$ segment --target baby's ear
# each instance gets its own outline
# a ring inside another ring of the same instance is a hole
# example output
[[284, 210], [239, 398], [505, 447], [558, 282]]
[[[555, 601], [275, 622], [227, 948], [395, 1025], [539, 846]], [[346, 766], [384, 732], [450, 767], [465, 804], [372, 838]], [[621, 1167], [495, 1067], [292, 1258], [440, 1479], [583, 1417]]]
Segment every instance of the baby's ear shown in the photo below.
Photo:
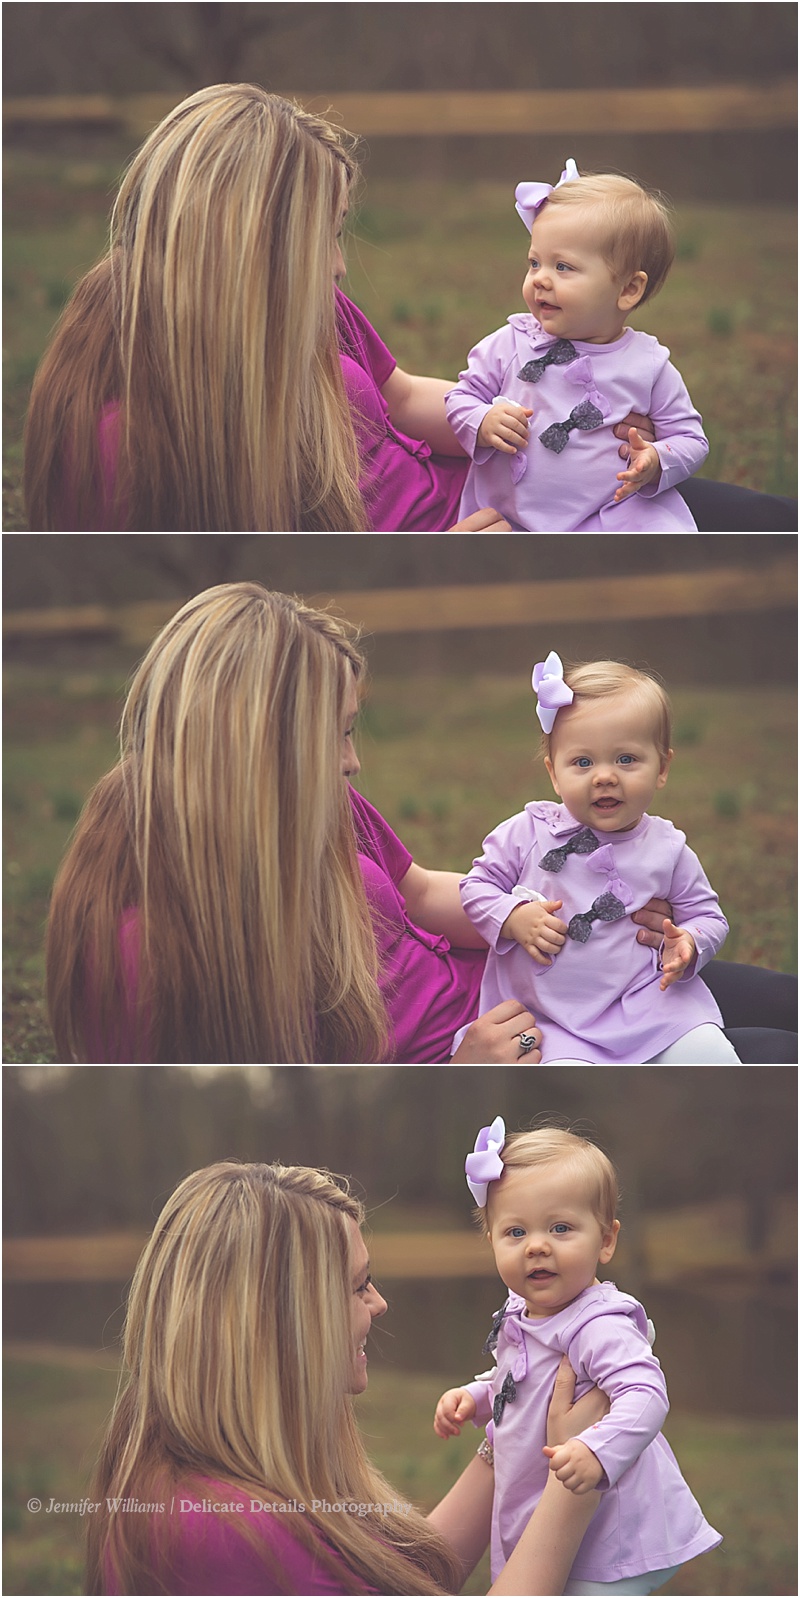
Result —
[[552, 761], [549, 756], [544, 756], [544, 763], [554, 789], [559, 798], [561, 798], [561, 794], [556, 781], [554, 771], [554, 767]]
[[643, 271], [638, 271], [630, 275], [629, 279], [623, 285], [618, 298], [618, 305], [620, 309], [629, 312], [641, 301], [647, 289], [648, 275]]
[[599, 1257], [598, 1263], [605, 1265], [610, 1261], [614, 1254], [616, 1247], [621, 1223], [615, 1219], [610, 1228], [604, 1229], [602, 1245]]
[[656, 788], [659, 789], [663, 788], [666, 784], [674, 751], [670, 748], [667, 753], [666, 757], [662, 762], [661, 768], [657, 779]]

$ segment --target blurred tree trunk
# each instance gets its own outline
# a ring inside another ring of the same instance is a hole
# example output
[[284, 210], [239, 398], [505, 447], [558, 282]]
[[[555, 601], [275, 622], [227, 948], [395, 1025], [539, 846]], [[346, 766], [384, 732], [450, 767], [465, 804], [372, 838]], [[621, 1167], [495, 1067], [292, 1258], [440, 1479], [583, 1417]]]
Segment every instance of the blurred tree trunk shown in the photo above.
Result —
[[138, 562], [177, 582], [184, 593], [199, 593], [205, 588], [233, 580], [241, 551], [257, 534], [135, 534], [126, 536], [133, 556]]
[[762, 1254], [768, 1245], [776, 1195], [779, 1190], [774, 1152], [776, 1118], [786, 1114], [785, 1073], [779, 1068], [745, 1073], [746, 1081], [738, 1109], [738, 1128], [742, 1146], [741, 1192], [746, 1204], [745, 1223], [745, 1241], [748, 1252], [756, 1257]]
[[239, 3], [235, 0], [226, 3], [190, 3], [178, 5], [123, 4], [113, 8], [129, 35], [140, 51], [168, 70], [190, 92], [209, 84], [238, 81], [244, 71], [246, 58], [254, 41], [295, 27], [318, 7], [311, 5]]

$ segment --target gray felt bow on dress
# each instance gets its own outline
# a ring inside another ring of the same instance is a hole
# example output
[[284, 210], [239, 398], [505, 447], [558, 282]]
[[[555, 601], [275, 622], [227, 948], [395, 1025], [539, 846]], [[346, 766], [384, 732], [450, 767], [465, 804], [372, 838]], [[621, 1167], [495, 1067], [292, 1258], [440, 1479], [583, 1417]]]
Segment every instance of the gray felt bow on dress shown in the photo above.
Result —
[[593, 931], [592, 922], [596, 920], [603, 922], [612, 922], [623, 918], [627, 913], [624, 904], [610, 891], [596, 898], [591, 907], [590, 911], [574, 915], [568, 925], [567, 934], [570, 939], [583, 944], [588, 941]]
[[540, 861], [540, 869], [556, 873], [560, 872], [565, 864], [568, 857], [573, 854], [586, 855], [593, 853], [602, 846], [596, 836], [587, 826], [575, 834], [564, 845], [555, 847], [546, 854]]
[[578, 358], [578, 353], [571, 342], [565, 339], [558, 339], [547, 351], [543, 356], [531, 360], [520, 370], [518, 377], [522, 380], [531, 382], [535, 384], [539, 382], [550, 365], [559, 366], [569, 364]]
[[493, 1405], [493, 1419], [495, 1426], [500, 1424], [506, 1404], [514, 1402], [517, 1396], [517, 1389], [510, 1370], [503, 1382], [500, 1392], [495, 1395]]
[[545, 448], [559, 455], [565, 448], [569, 440], [569, 433], [575, 429], [586, 431], [595, 430], [603, 424], [603, 414], [588, 398], [573, 409], [569, 417], [563, 422], [551, 424], [539, 437]]

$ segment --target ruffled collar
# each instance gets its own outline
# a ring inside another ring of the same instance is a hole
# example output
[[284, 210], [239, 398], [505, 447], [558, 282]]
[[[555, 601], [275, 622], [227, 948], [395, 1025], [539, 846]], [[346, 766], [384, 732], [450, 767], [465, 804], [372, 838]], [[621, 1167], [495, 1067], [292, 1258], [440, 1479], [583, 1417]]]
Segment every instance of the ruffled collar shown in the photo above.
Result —
[[[508, 324], [514, 332], [521, 335], [534, 356], [541, 356], [564, 335], [549, 334], [531, 313], [515, 313], [507, 318]], [[626, 326], [621, 337], [607, 344], [601, 344], [573, 339], [568, 340], [580, 354], [587, 357], [620, 350], [631, 341], [635, 332]]]
[[[532, 801], [526, 807], [526, 811], [544, 824], [555, 839], [560, 840], [566, 838], [583, 830], [584, 824], [576, 820], [563, 804], [559, 804], [549, 801]], [[650, 818], [646, 812], [634, 828], [625, 832], [606, 834], [591, 829], [602, 846], [609, 844], [620, 844], [641, 837], [649, 825]]]

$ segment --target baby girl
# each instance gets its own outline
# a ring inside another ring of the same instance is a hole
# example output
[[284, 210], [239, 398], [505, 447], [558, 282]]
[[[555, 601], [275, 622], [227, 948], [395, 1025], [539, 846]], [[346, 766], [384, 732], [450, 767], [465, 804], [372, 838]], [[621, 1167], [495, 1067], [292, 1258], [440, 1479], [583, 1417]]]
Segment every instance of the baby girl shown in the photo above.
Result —
[[[671, 224], [664, 201], [630, 179], [612, 174], [581, 174], [570, 159], [558, 185], [523, 183], [516, 189], [517, 209], [532, 237], [522, 294], [529, 314], [517, 314], [470, 352], [468, 368], [445, 398], [448, 421], [472, 461], [460, 507], [461, 517], [491, 505], [518, 531], [617, 531], [696, 530], [696, 525], [676, 486], [697, 470], [709, 452], [700, 417], [667, 351], [650, 334], [627, 327], [628, 316], [661, 288], [675, 255]], [[622, 473], [613, 429], [632, 412], [651, 419], [657, 438], [653, 445], [629, 428], [630, 466]]]
[[[467, 1180], [509, 1297], [495, 1319], [485, 1351], [495, 1355], [497, 1369], [443, 1395], [436, 1409], [435, 1430], [443, 1438], [458, 1434], [464, 1421], [486, 1424], [487, 1439], [478, 1450], [495, 1471], [491, 1550], [493, 1580], [507, 1561], [543, 1491], [549, 1469], [576, 1494], [600, 1488], [600, 1502], [574, 1562], [565, 1594], [648, 1594], [664, 1584], [681, 1564], [718, 1545], [722, 1538], [705, 1520], [660, 1429], [669, 1407], [663, 1373], [651, 1349], [654, 1334], [641, 1305], [609, 1282], [597, 1282], [596, 1267], [611, 1260], [619, 1233], [617, 1172], [600, 1149], [585, 1139], [553, 1127], [507, 1137], [501, 1117], [482, 1130], [466, 1163]], [[599, 1423], [555, 1449], [545, 1447], [547, 1410], [562, 1355], [567, 1355], [578, 1380], [577, 1395], [597, 1384], [611, 1401], [610, 1411]]]
[[[546, 768], [560, 803], [533, 801], [484, 840], [484, 851], [460, 886], [464, 909], [490, 947], [480, 992], [480, 1012], [512, 997], [530, 1007], [543, 1031], [542, 1060], [544, 1064], [693, 1064], [740, 1063], [722, 1030], [722, 1015], [698, 971], [720, 950], [728, 929], [716, 895], [684, 835], [666, 819], [646, 814], [652, 798], [666, 783], [672, 755], [670, 702], [653, 677], [614, 661], [593, 662], [566, 670], [553, 652], [533, 670]], [[630, 917], [656, 895], [672, 905], [672, 919], [664, 919], [662, 954], [637, 942]]]

